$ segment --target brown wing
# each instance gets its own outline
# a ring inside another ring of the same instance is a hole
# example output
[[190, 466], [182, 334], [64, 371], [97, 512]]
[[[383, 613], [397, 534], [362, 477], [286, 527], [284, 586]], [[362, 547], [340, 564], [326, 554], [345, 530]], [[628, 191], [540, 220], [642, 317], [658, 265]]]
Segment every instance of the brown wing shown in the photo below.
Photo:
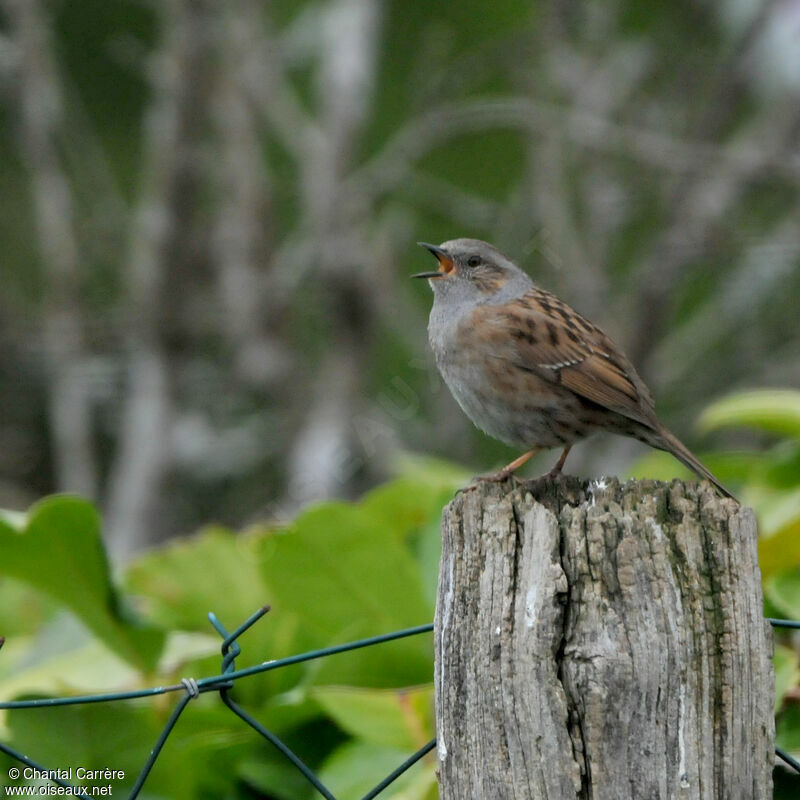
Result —
[[515, 301], [498, 306], [482, 305], [473, 315], [473, 322], [489, 323], [496, 344], [507, 343], [504, 348], [492, 348], [496, 356], [512, 358], [518, 366], [531, 371], [548, 381], [562, 385], [584, 398], [625, 416], [651, 426], [655, 421], [652, 396], [626, 357], [606, 334], [552, 294], [539, 289], [532, 289]]

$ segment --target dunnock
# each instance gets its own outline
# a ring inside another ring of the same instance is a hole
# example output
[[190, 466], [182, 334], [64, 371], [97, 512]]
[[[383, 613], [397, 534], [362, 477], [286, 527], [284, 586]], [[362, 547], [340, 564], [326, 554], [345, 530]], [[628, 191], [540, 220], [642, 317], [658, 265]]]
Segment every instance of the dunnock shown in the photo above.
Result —
[[479, 240], [463, 238], [436, 245], [420, 243], [438, 259], [438, 270], [412, 276], [428, 279], [435, 295], [427, 331], [438, 369], [459, 405], [476, 426], [494, 438], [527, 451], [488, 480], [503, 480], [541, 448], [564, 448], [550, 475], [559, 474], [573, 443], [598, 430], [632, 437], [668, 452], [700, 476], [709, 479], [724, 495], [733, 496], [714, 476], [656, 417], [652, 395], [627, 358], [605, 333], [551, 293], [536, 287], [527, 274], [491, 245]]

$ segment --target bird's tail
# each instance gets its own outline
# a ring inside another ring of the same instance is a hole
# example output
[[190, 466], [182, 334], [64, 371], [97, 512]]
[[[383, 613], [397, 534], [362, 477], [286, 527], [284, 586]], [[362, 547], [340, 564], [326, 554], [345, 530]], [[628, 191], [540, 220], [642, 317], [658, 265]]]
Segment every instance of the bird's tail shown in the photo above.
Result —
[[662, 424], [655, 430], [656, 436], [648, 443], [671, 454], [700, 477], [708, 479], [724, 496], [736, 499], [732, 493], [697, 459], [687, 447]]

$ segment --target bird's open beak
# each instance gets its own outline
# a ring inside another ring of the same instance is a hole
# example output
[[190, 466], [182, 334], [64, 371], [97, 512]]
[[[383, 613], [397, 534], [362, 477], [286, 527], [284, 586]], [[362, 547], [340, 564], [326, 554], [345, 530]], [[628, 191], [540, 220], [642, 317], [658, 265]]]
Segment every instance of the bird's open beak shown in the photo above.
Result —
[[436, 257], [439, 263], [439, 270], [419, 273], [411, 276], [413, 278], [441, 278], [446, 276], [454, 271], [454, 262], [447, 252], [438, 246], [423, 242], [418, 242], [418, 245], [427, 249]]

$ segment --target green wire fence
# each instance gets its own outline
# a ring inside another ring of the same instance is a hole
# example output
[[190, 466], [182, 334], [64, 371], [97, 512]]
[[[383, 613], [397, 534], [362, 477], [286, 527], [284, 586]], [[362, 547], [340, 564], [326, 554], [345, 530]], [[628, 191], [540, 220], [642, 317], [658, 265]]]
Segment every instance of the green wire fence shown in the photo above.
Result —
[[[311, 651], [237, 670], [234, 663], [241, 650], [236, 639], [269, 611], [269, 606], [263, 606], [232, 632], [228, 632], [213, 613], [208, 614], [210, 622], [223, 639], [221, 647], [222, 665], [220, 674], [200, 679], [186, 678], [177, 684], [132, 691], [80, 696], [0, 702], [0, 709], [20, 709], [106, 702], [139, 698], [180, 691], [184, 693], [172, 712], [157, 739], [128, 796], [129, 800], [138, 797], [169, 736], [181, 715], [191, 700], [206, 692], [218, 692], [223, 702], [228, 708], [285, 756], [326, 800], [338, 800], [293, 750], [278, 737], [251, 716], [230, 697], [230, 690], [237, 679], [316, 659], [433, 631], [433, 624], [427, 624]], [[372, 800], [401, 775], [436, 747], [436, 740], [432, 739], [365, 794], [360, 800]], [[44, 773], [54, 772], [4, 743], [0, 741], [0, 751], [23, 764]], [[69, 790], [71, 795], [89, 800], [89, 796], [74, 785], [54, 776], [51, 782]], [[800, 763], [780, 748], [776, 748], [776, 754], [787, 764], [800, 773]], [[800, 629], [800, 622], [768, 618], [773, 627]], [[5, 641], [0, 636], [0, 648]]]
[[[128, 800], [138, 797], [169, 736], [181, 715], [191, 700], [206, 692], [218, 692], [223, 702], [229, 709], [281, 752], [326, 800], [337, 800], [333, 793], [325, 786], [308, 766], [278, 737], [251, 716], [230, 697], [229, 692], [237, 679], [281, 668], [289, 665], [342, 653], [432, 631], [433, 625], [427, 624], [303, 653], [237, 670], [234, 661], [241, 651], [236, 639], [268, 612], [270, 606], [263, 606], [230, 634], [213, 613], [209, 613], [209, 620], [222, 638], [222, 666], [220, 674], [199, 679], [187, 678], [176, 684], [131, 691], [80, 696], [0, 702], [0, 709], [21, 709], [95, 703], [134, 699], [180, 691], [185, 692], [172, 712], [157, 739], [128, 796]], [[437, 740], [433, 739], [394, 770], [360, 799], [371, 800], [435, 747]], [[55, 773], [27, 756], [0, 741], [0, 752], [42, 773]], [[70, 790], [71, 795], [89, 800], [89, 796], [70, 783], [54, 775], [50, 779], [53, 783]], [[5, 640], [0, 636], [0, 648]]]

